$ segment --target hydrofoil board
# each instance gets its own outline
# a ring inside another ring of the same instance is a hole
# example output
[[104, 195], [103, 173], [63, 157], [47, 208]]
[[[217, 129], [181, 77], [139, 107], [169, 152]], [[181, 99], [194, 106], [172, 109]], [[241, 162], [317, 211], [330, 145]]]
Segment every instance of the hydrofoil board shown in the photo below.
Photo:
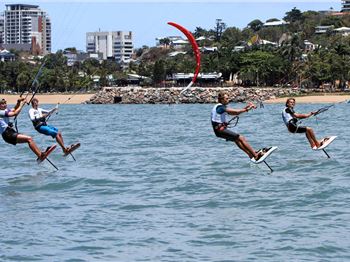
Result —
[[69, 148], [68, 152], [65, 153], [64, 156], [67, 156], [73, 152], [80, 147], [80, 143], [75, 143], [77, 144], [72, 144]]
[[[256, 160], [253, 158], [251, 158], [251, 162], [255, 164], [259, 164], [265, 161], [265, 160], [271, 153], [277, 149], [279, 148], [275, 146], [272, 147], [264, 149], [267, 150], [262, 157], [257, 160]], [[264, 150], [263, 148], [262, 150]]]
[[315, 147], [314, 145], [313, 150], [322, 150], [329, 146], [337, 137], [338, 136], [330, 136], [323, 139], [324, 141], [327, 138], [329, 138], [322, 144], [323, 145], [317, 148], [316, 145]]

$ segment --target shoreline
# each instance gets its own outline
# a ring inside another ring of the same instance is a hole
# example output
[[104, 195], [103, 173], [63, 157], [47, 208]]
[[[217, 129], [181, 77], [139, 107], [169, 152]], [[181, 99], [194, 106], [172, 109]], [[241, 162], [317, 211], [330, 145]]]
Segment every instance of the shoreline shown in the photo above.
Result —
[[[36, 96], [41, 104], [55, 104], [59, 103], [72, 104], [81, 104], [87, 102], [96, 94], [92, 93], [90, 94], [40, 94], [36, 95]], [[327, 94], [317, 95], [295, 96], [295, 98], [297, 103], [336, 103], [343, 102], [350, 99], [350, 95], [343, 95], [331, 93]], [[0, 94], [0, 99], [5, 98], [9, 104], [15, 104], [19, 96], [19, 95]], [[287, 97], [282, 97], [280, 98], [276, 98], [265, 100], [264, 103], [270, 104], [285, 103]]]
[[[38, 94], [34, 96], [38, 99], [40, 104], [55, 104], [59, 103], [70, 104], [80, 104], [84, 103], [94, 96], [94, 92], [90, 94]], [[17, 100], [19, 97], [19, 95], [0, 94], [0, 99], [4, 98], [7, 102], [9, 104], [15, 104]], [[31, 95], [28, 95], [28, 101], [31, 97]]]
[[[318, 103], [336, 103], [345, 102], [350, 100], [350, 95], [343, 95], [339, 94], [329, 93], [330, 94], [314, 95], [298, 96], [294, 96], [294, 99], [295, 97], [297, 103], [311, 103], [309, 104]], [[285, 103], [288, 97], [282, 97], [280, 98], [269, 99], [265, 101], [264, 102], [264, 103], [273, 104], [281, 103]]]

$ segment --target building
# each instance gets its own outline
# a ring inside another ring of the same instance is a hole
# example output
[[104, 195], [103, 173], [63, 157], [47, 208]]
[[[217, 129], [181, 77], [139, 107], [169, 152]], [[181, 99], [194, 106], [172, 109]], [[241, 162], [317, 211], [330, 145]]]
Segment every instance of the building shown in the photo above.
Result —
[[133, 53], [133, 36], [131, 31], [114, 31], [112, 32], [88, 32], [86, 35], [86, 49], [87, 53], [103, 53], [103, 60], [110, 59], [114, 59], [117, 63], [125, 64], [129, 63]]
[[304, 40], [304, 52], [306, 52], [306, 53], [314, 51], [318, 46], [319, 45], [314, 44], [308, 40]]
[[350, 0], [342, 0], [342, 7], [341, 12], [350, 12]]
[[275, 27], [284, 26], [289, 24], [290, 23], [283, 20], [279, 20], [277, 21], [273, 21], [264, 23], [263, 26], [264, 27]]
[[156, 47], [168, 47], [175, 41], [182, 40], [184, 39], [180, 36], [168, 36], [166, 37], [157, 37], [156, 40]]
[[67, 66], [72, 66], [77, 62], [83, 62], [88, 59], [95, 59], [99, 61], [100, 63], [103, 59], [102, 58], [102, 54], [100, 53], [85, 53], [81, 51], [74, 52], [68, 51], [67, 50], [63, 52], [63, 57], [64, 55], [67, 59]]
[[348, 36], [350, 33], [350, 28], [348, 27], [342, 27], [334, 29], [334, 32], [337, 34], [341, 34], [343, 36]]
[[[216, 86], [221, 85], [222, 79], [222, 73], [213, 72], [211, 73], [199, 73], [197, 77], [196, 84], [202, 86]], [[171, 75], [167, 76], [167, 81], [171, 81], [175, 86], [184, 86], [190, 83], [193, 78], [194, 74], [192, 73], [174, 73]]]
[[51, 24], [50, 19], [47, 14], [36, 5], [22, 4], [7, 4], [4, 14], [4, 48], [13, 48], [19, 50], [23, 50], [30, 51], [34, 54], [46, 54], [51, 52]]
[[325, 26], [316, 26], [315, 29], [315, 34], [323, 34], [333, 31], [334, 27], [334, 25], [329, 25]]
[[0, 61], [3, 62], [11, 61], [15, 61], [16, 58], [14, 54], [13, 54], [9, 51], [5, 49], [4, 49], [0, 51]]
[[4, 18], [0, 13], [0, 47], [2, 46], [4, 39]]

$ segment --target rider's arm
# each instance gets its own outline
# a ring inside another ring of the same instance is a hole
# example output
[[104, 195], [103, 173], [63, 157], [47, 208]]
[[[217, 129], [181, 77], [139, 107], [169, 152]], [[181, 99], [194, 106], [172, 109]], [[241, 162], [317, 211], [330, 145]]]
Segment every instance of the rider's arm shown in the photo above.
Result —
[[17, 102], [13, 110], [14, 111], [20, 107], [21, 106], [21, 102], [25, 100], [25, 98], [20, 97], [17, 101]]
[[15, 108], [8, 112], [8, 117], [11, 117], [19, 115], [19, 114], [26, 103], [26, 101], [24, 100], [20, 100], [22, 101], [17, 101], [17, 103], [15, 107]]
[[42, 117], [44, 117], [45, 118], [49, 113], [50, 115], [51, 111], [45, 110], [41, 108], [39, 109], [42, 115]]
[[297, 118], [302, 119], [307, 118], [313, 115], [315, 112], [311, 112], [307, 114], [304, 114], [294, 113], [294, 116]]
[[242, 113], [247, 112], [250, 110], [246, 108], [240, 109], [226, 108], [226, 112], [231, 115], [238, 115]]
[[252, 109], [256, 109], [256, 107], [253, 103], [249, 102], [244, 108], [240, 109], [238, 109], [226, 108], [226, 112], [231, 115], [238, 115], [242, 113], [247, 112]]
[[21, 111], [23, 107], [26, 103], [25, 98], [19, 98], [17, 101], [17, 102], [14, 108], [10, 110], [7, 114], [8, 117], [13, 117], [18, 115]]

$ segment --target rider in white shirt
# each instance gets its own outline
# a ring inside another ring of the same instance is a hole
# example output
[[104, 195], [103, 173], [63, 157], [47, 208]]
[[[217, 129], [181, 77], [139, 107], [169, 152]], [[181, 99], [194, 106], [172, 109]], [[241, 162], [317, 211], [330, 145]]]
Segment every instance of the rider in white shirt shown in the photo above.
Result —
[[228, 124], [227, 115], [238, 115], [242, 113], [247, 112], [252, 109], [255, 109], [256, 107], [253, 103], [249, 103], [242, 109], [235, 109], [227, 107], [229, 101], [228, 96], [225, 92], [220, 92], [218, 96], [218, 104], [213, 107], [211, 114], [211, 119], [214, 132], [217, 137], [223, 138], [229, 141], [232, 141], [252, 159], [253, 158], [257, 160], [262, 157], [266, 150], [261, 150], [257, 152], [253, 149], [245, 138], [245, 137], [232, 131], [228, 129]]
[[39, 108], [39, 102], [37, 98], [33, 98], [31, 102], [32, 106], [32, 107], [29, 111], [29, 116], [32, 122], [35, 129], [40, 133], [45, 135], [50, 136], [55, 139], [56, 139], [57, 143], [61, 146], [63, 153], [65, 154], [69, 151], [69, 147], [65, 147], [62, 135], [61, 133], [56, 127], [49, 125], [46, 123], [47, 117], [57, 110], [57, 108], [55, 108], [50, 111]]

